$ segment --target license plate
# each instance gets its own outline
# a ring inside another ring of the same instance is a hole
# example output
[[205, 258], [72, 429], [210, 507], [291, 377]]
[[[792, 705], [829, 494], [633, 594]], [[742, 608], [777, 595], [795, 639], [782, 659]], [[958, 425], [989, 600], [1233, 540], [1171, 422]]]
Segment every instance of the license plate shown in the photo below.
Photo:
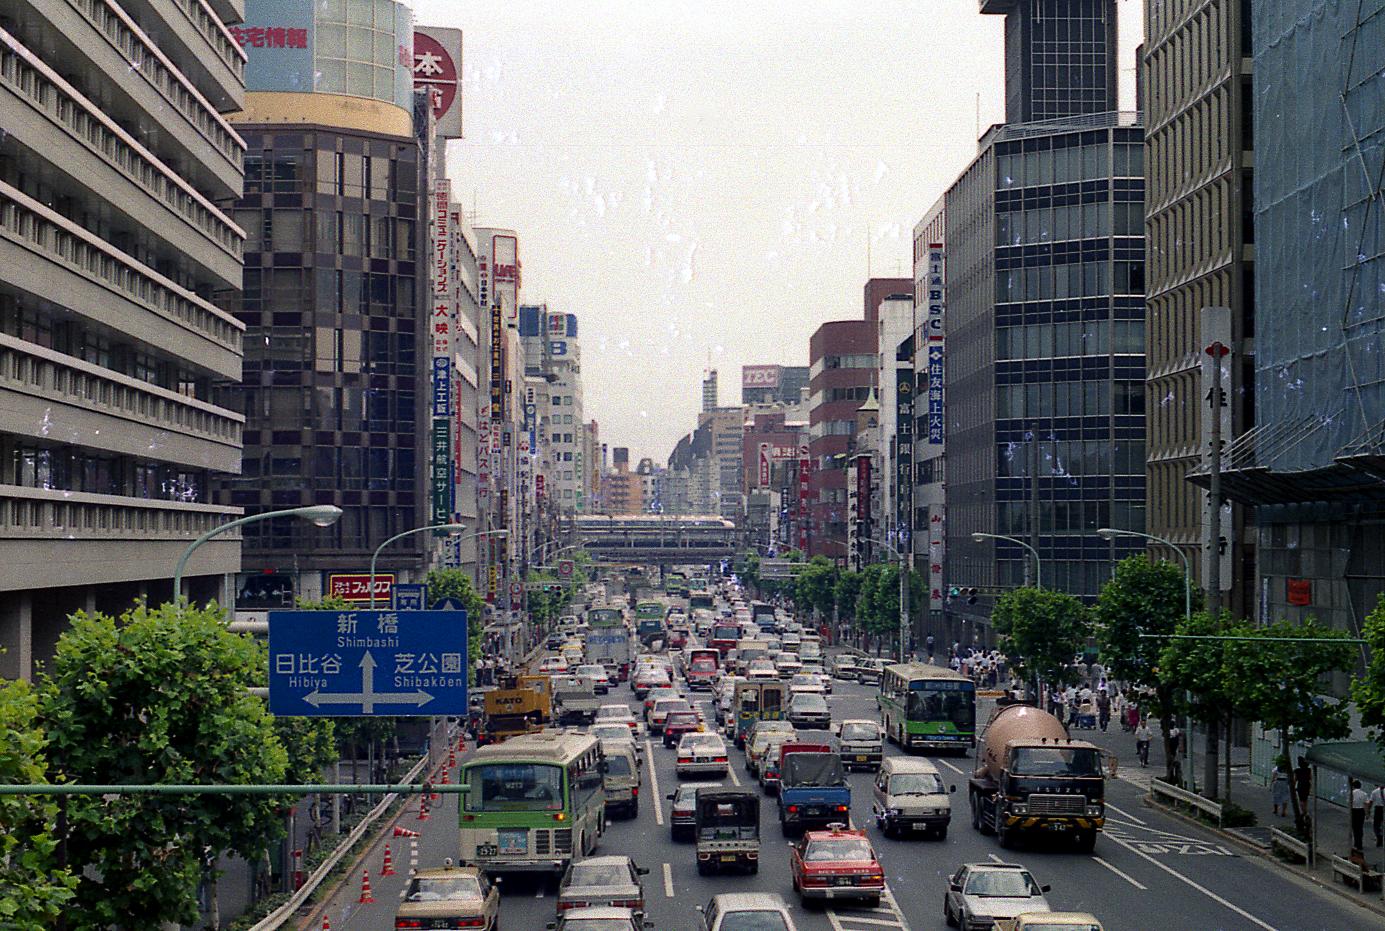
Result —
[[929, 826], [924, 823], [916, 822], [911, 824], [911, 830], [924, 830]]
[[834, 885], [839, 886], [849, 886], [853, 884], [853, 881], [851, 877], [834, 877]]
[[1069, 825], [1064, 822], [1055, 822], [1049, 825], [1050, 829], [1056, 831], [1064, 831], [1068, 829]]
[[867, 755], [863, 754], [856, 754], [855, 757], [855, 761], [859, 762], [863, 762], [867, 761]]
[[737, 858], [734, 854], [724, 854], [720, 856], [720, 862], [727, 863], [731, 863], [735, 862]]
[[811, 806], [806, 809], [806, 814], [812, 816], [822, 815], [823, 811], [822, 808], [818, 806]]
[[492, 844], [482, 844], [477, 846], [477, 856], [484, 857], [495, 857], [498, 853], [497, 845]]

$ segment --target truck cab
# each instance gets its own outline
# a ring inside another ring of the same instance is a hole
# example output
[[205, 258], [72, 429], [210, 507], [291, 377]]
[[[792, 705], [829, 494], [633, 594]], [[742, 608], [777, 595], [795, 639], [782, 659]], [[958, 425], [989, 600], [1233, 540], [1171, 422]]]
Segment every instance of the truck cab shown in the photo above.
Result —
[[851, 790], [837, 750], [829, 744], [789, 742], [779, 748], [779, 793], [777, 803], [779, 818], [784, 837], [796, 836], [805, 830], [845, 821], [850, 817]]

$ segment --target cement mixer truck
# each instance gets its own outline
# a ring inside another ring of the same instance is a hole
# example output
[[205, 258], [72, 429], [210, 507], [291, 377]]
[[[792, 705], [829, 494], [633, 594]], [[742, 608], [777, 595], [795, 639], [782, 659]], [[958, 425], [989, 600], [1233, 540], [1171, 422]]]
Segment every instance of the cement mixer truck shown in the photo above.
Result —
[[1091, 852], [1104, 822], [1104, 770], [1101, 750], [1089, 742], [1072, 739], [1059, 719], [1029, 704], [1012, 704], [996, 709], [980, 738], [975, 771], [968, 783], [973, 828], [983, 833], [995, 833], [1001, 846], [1009, 849], [1020, 835], [1055, 835], [1068, 838], [1083, 852]]

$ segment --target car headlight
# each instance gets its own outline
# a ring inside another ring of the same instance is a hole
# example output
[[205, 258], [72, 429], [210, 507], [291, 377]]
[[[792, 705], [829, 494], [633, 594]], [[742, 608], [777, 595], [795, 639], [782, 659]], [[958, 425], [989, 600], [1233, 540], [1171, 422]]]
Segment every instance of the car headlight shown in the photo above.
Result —
[[1097, 803], [1093, 804], [1087, 804], [1086, 813], [1088, 816], [1097, 817], [1102, 816], [1104, 809], [1104, 805], [1101, 803]]
[[902, 814], [902, 809], [898, 808], [888, 808], [885, 813], [888, 817], [900, 817]]
[[1021, 815], [1027, 814], [1027, 803], [1011, 803], [1009, 807], [1010, 814]]

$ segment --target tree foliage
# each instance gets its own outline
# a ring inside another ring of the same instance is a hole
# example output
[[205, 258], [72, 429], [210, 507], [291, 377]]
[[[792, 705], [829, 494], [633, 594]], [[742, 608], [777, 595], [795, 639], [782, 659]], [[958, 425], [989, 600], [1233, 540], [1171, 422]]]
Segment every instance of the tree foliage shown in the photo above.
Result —
[[[61, 638], [43, 694], [42, 718], [48, 730], [50, 767], [68, 781], [99, 783], [261, 784], [283, 782], [289, 762], [263, 701], [246, 690], [259, 679], [263, 653], [249, 637], [228, 633], [221, 609], [139, 605], [118, 618], [77, 613]], [[227, 852], [255, 860], [282, 831], [281, 810], [291, 799], [262, 796], [158, 796], [74, 797], [69, 804], [68, 863], [80, 878], [69, 916], [73, 928], [154, 927], [166, 922], [193, 923], [197, 916], [196, 891], [206, 863]]]
[[822, 556], [815, 556], [810, 560], [805, 568], [800, 571], [794, 582], [794, 601], [802, 609], [814, 610], [822, 614], [830, 614], [835, 603], [835, 583], [837, 570], [827, 558]]
[[1366, 642], [1370, 657], [1364, 674], [1352, 683], [1352, 696], [1357, 705], [1362, 722], [1365, 726], [1374, 730], [1375, 739], [1385, 753], [1385, 593], [1379, 597], [1376, 607], [1366, 616], [1362, 630], [1362, 637]]
[[[57, 841], [53, 833], [58, 806], [54, 800], [40, 796], [0, 796], [0, 927], [27, 931], [53, 927], [76, 888], [76, 877], [68, 870], [58, 868], [56, 855]], [[0, 784], [48, 783], [49, 779], [44, 752], [48, 741], [38, 722], [39, 700], [26, 681], [0, 682], [0, 766]]]
[[1062, 592], [1028, 587], [1009, 590], [997, 598], [991, 619], [1001, 638], [1000, 647], [1010, 659], [1011, 665], [1029, 678], [1049, 684], [1070, 684], [1077, 680], [1077, 672], [1071, 665], [1074, 656], [1085, 646], [1090, 629], [1090, 614], [1079, 598]]
[[[1228, 640], [1174, 639], [1167, 640], [1160, 653], [1159, 676], [1172, 690], [1177, 709], [1210, 726], [1221, 726], [1231, 713], [1233, 698], [1223, 667]], [[1175, 633], [1181, 637], [1196, 637], [1226, 634], [1235, 626], [1230, 613], [1224, 610], [1219, 620], [1214, 620], [1206, 611], [1199, 611], [1176, 626]]]
[[445, 568], [430, 570], [425, 579], [429, 601], [434, 602], [448, 597], [459, 601], [467, 612], [468, 626], [468, 651], [471, 682], [475, 683], [475, 671], [481, 655], [481, 646], [485, 623], [485, 601], [476, 589], [470, 575], [462, 569]]
[[859, 600], [863, 582], [862, 574], [855, 570], [845, 569], [838, 572], [834, 587], [834, 601], [840, 618], [855, 619], [857, 606]]

